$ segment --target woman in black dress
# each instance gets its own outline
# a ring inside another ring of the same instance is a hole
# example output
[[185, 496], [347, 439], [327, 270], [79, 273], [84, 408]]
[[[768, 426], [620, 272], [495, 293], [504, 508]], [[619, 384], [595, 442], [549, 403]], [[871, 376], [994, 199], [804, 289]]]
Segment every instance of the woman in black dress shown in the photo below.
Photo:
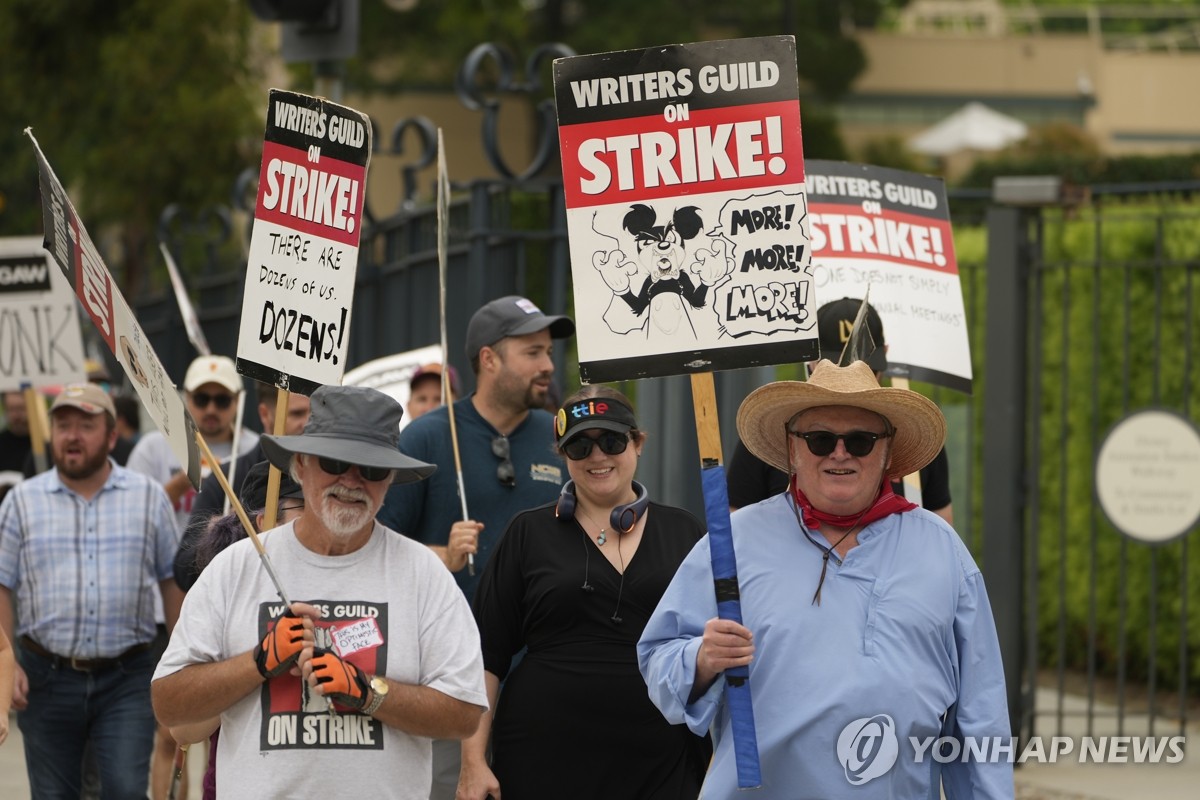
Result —
[[[558, 502], [515, 515], [482, 575], [473, 608], [480, 630], [490, 706], [475, 736], [464, 741], [458, 800], [483, 800], [489, 795], [505, 800], [666, 799], [696, 798], [711, 751], [709, 742], [667, 722], [650, 702], [637, 665], [635, 646], [645, 624], [682, 560], [704, 533], [701, 523], [687, 511], [651, 502], [633, 476], [645, 442], [627, 397], [609, 387], [586, 386], [566, 401], [555, 419], [556, 445], [566, 458], [570, 478]], [[510, 673], [510, 663], [524, 648], [526, 652]], [[486, 756], [490, 735], [492, 756], [490, 768]]]

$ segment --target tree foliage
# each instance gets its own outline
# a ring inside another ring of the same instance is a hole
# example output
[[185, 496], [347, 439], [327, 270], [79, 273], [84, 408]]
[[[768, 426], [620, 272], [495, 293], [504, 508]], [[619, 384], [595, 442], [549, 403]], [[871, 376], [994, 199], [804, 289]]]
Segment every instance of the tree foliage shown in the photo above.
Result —
[[[80, 212], [127, 287], [136, 286], [154, 252], [155, 225], [170, 203], [194, 209], [227, 202], [234, 178], [256, 159], [261, 140], [263, 85], [254, 37], [274, 32], [269, 25], [255, 25], [247, 0], [133, 0], [116, 4], [9, 0], [0, 11], [0, 48], [5, 60], [0, 82], [8, 106], [7, 125], [0, 132], [0, 234], [31, 234], [41, 229], [33, 147], [20, 131], [30, 126]], [[818, 100], [832, 100], [845, 92], [864, 67], [864, 57], [842, 23], [871, 24], [888, 4], [885, 0], [768, 0], [762, 3], [733, 5], [717, 0], [681, 0], [669, 9], [669, 25], [663, 25], [664, 7], [641, 0], [612, 0], [606, 4], [563, 0], [427, 1], [399, 14], [378, 0], [361, 0], [362, 23], [359, 56], [347, 63], [345, 90], [361, 94], [452, 88], [456, 70], [474, 45], [496, 41], [524, 60], [542, 43], [563, 42], [581, 54], [669, 43], [787, 33], [797, 36], [800, 74]], [[845, 157], [834, 119], [813, 102], [806, 107], [806, 144], [810, 157]], [[540, 75], [543, 97], [550, 92], [548, 62]], [[300, 67], [294, 76], [302, 90], [306, 70]]]
[[711, 39], [788, 34], [797, 36], [799, 72], [819, 96], [829, 101], [843, 95], [865, 67], [865, 58], [857, 42], [846, 31], [845, 21], [868, 27], [889, 7], [898, 4], [884, 0], [845, 0], [836, 4], [822, 0], [769, 0], [759, 3], [730, 4], [724, 0], [679, 0], [668, 8], [641, 0], [611, 0], [605, 3], [550, 0], [528, 3], [501, 0], [481, 6], [476, 0], [444, 0], [438, 3], [420, 2], [410, 11], [397, 13], [372, 0], [362, 0], [363, 33], [359, 57], [349, 67], [353, 83], [365, 90], [392, 91], [403, 88], [450, 87], [456, 68], [472, 47], [482, 42], [496, 42], [526, 58], [539, 43], [562, 42], [580, 54], [597, 53]]
[[0, 132], [0, 189], [8, 199], [0, 213], [0, 233], [29, 235], [41, 230], [34, 149], [22, 130], [29, 126], [94, 236], [114, 224], [128, 282], [136, 282], [144, 257], [154, 251], [154, 231], [160, 214], [171, 202], [194, 206], [227, 201], [235, 175], [251, 161], [261, 142], [261, 87], [252, 55], [249, 7], [237, 0], [173, 0], [169, 3], [141, 0], [119, 3], [8, 1], [0, 12], [0, 48], [6, 63], [0, 74], [0, 94], [6, 98], [7, 123]]

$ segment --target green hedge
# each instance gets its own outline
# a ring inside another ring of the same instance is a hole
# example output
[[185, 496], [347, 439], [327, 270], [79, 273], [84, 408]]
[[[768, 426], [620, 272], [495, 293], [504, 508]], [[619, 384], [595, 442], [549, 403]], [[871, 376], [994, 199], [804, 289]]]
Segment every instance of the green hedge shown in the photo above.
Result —
[[[1095, 629], [1095, 664], [1099, 675], [1146, 681], [1153, 669], [1160, 690], [1176, 691], [1180, 682], [1180, 638], [1188, 642], [1184, 667], [1191, 694], [1200, 693], [1200, 548], [1188, 546], [1196, 532], [1157, 548], [1128, 540], [1107, 522], [1093, 494], [1093, 463], [1107, 430], [1129, 411], [1155, 406], [1180, 412], [1200, 425], [1200, 380], [1200, 206], [1176, 195], [1166, 199], [1150, 197], [1042, 213], [1042, 256], [1031, 285], [1031, 355], [1041, 360], [1040, 374], [1028, 378], [1037, 440], [1028, 439], [1028, 453], [1038, 455], [1028, 496], [1036, 509], [1038, 661], [1040, 668], [1089, 668], [1089, 630]], [[978, 302], [970, 324], [976, 367], [973, 525], [981, 525], [983, 419], [983, 304]], [[964, 273], [986, 259], [986, 232], [981, 226], [959, 226], [955, 233], [956, 248]], [[1170, 160], [1198, 166], [1200, 158]], [[1151, 180], [1148, 168], [1137, 179]]]

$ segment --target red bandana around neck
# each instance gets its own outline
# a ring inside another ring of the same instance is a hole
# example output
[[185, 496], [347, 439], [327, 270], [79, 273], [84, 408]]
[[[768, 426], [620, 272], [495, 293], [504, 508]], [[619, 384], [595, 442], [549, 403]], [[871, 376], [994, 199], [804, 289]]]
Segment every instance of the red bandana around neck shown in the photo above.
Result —
[[878, 494], [871, 507], [864, 512], [847, 515], [837, 515], [817, 510], [800, 489], [793, 474], [791, 481], [791, 492], [801, 512], [804, 525], [812, 529], [817, 529], [822, 522], [834, 526], [844, 528], [857, 525], [864, 528], [872, 522], [894, 513], [901, 513], [916, 509], [917, 505], [894, 493], [889, 479], [885, 476]]

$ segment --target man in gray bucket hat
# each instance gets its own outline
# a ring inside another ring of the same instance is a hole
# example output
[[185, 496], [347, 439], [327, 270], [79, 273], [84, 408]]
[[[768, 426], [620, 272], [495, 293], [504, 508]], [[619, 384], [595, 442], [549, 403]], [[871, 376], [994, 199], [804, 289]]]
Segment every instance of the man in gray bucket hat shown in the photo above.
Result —
[[[427, 798], [430, 779], [430, 738], [462, 738], [474, 732], [486, 703], [479, 640], [467, 603], [443, 563], [426, 547], [390, 530], [374, 520], [389, 484], [420, 481], [435, 469], [397, 450], [401, 405], [374, 388], [325, 386], [312, 393], [310, 422], [300, 436], [263, 436], [263, 450], [272, 464], [288, 471], [304, 491], [305, 509], [300, 518], [265, 533], [261, 540], [286, 595], [308, 599], [286, 608], [248, 539], [226, 548], [206, 567], [185, 601], [179, 624], [156, 672], [152, 690], [158, 719], [170, 726], [194, 725], [219, 716], [222, 731], [217, 752], [218, 796], [311, 796], [343, 793], [347, 775], [364, 795]], [[261, 768], [270, 753], [270, 769]]]

